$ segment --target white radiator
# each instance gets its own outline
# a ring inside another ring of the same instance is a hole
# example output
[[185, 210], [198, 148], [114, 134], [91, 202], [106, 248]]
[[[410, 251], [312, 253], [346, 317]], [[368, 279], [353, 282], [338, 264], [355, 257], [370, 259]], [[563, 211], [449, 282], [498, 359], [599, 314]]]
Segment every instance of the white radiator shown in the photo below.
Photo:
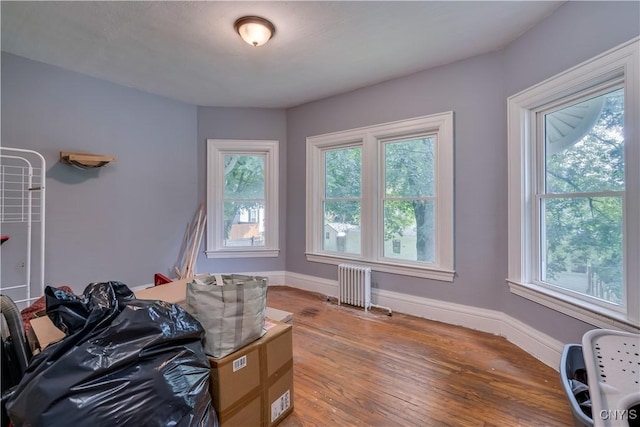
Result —
[[338, 264], [338, 285], [339, 289], [338, 304], [344, 303], [350, 305], [362, 307], [367, 311], [371, 306], [371, 268], [348, 264]]

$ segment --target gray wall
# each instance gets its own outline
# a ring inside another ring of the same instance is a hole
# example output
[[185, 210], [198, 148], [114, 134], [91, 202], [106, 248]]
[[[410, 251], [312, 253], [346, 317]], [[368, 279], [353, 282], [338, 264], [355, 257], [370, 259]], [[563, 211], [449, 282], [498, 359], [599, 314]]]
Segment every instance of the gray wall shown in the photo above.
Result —
[[287, 173], [287, 143], [286, 113], [284, 109], [241, 108], [198, 107], [198, 194], [201, 201], [206, 204], [206, 139], [273, 140], [279, 141], [279, 238], [280, 252], [279, 257], [239, 259], [207, 259], [204, 254], [200, 254], [197, 263], [198, 272], [224, 273], [235, 272], [250, 272], [283, 271], [285, 267], [286, 244], [285, 239], [287, 224], [287, 197], [286, 193]]
[[[119, 280], [133, 287], [151, 283], [155, 272], [167, 273], [176, 260], [185, 225], [197, 207], [197, 107], [173, 101], [2, 52], [2, 146], [38, 150], [47, 160], [47, 198], [45, 280], [48, 285], [68, 285], [79, 292], [92, 281]], [[100, 169], [80, 170], [59, 162], [59, 152], [63, 150], [103, 154], [117, 157], [117, 161]], [[3, 255], [13, 247], [8, 243], [2, 246]]]
[[[579, 342], [583, 333], [592, 326], [509, 293], [505, 280], [507, 273], [507, 160], [506, 99], [512, 94], [638, 35], [640, 22], [637, 2], [606, 3], [594, 2], [567, 2], [545, 21], [525, 34], [506, 49], [293, 108], [287, 111], [288, 156], [287, 161], [289, 174], [299, 178], [288, 181], [288, 212], [305, 212], [305, 138], [309, 136], [451, 110], [455, 111], [455, 256], [457, 273], [453, 283], [376, 273], [372, 277], [381, 289], [502, 311], [563, 342]], [[337, 277], [337, 266], [308, 262], [305, 258], [305, 220], [303, 215], [290, 215], [287, 230], [287, 271], [333, 279]]]

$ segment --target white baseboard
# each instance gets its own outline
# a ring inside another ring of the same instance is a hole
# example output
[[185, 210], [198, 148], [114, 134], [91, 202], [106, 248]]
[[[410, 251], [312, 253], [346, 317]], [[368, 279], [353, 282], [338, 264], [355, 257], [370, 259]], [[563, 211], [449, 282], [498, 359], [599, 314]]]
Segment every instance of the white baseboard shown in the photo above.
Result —
[[286, 272], [286, 285], [309, 291], [318, 293], [333, 297], [337, 297], [338, 293], [337, 292], [338, 287], [337, 285], [337, 281], [328, 279], [319, 278], [317, 277], [290, 272]]
[[286, 271], [270, 271], [272, 272], [267, 272], [251, 273], [254, 275], [261, 276], [265, 276], [269, 278], [269, 286], [278, 285], [286, 285]]
[[[420, 297], [378, 289], [372, 289], [372, 302], [376, 304], [389, 307], [394, 311], [415, 316], [503, 336], [509, 341], [552, 368], [558, 370], [563, 348], [563, 344], [559, 341], [502, 312]], [[338, 286], [335, 280], [324, 279], [292, 272], [285, 272], [284, 284], [300, 289], [319, 293], [333, 297], [337, 295]]]
[[558, 371], [564, 344], [557, 340], [506, 314], [501, 313], [502, 317], [501, 331], [500, 335], [505, 337], [509, 341], [524, 350], [532, 356]]

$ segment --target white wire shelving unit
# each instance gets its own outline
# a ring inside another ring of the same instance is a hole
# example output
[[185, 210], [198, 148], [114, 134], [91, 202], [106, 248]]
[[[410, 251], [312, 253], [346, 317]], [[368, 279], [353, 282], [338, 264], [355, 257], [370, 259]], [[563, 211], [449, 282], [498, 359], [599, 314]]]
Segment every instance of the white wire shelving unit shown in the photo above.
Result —
[[24, 306], [43, 295], [44, 290], [45, 232], [45, 207], [46, 196], [45, 187], [46, 161], [40, 153], [27, 149], [0, 147], [0, 234], [8, 236], [8, 240], [0, 248], [0, 262], [2, 270], [0, 274], [0, 293], [10, 296], [19, 307]]

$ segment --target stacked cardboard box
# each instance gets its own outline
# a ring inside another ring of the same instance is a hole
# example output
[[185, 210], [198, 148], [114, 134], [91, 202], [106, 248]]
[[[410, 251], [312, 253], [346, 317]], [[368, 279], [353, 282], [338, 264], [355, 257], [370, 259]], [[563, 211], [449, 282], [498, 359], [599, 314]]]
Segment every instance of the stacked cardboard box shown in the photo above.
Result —
[[293, 411], [293, 369], [292, 346], [292, 326], [284, 323], [268, 321], [266, 334], [258, 340], [223, 358], [217, 359], [210, 358], [211, 368], [211, 379], [210, 384], [213, 403], [219, 418], [221, 427], [242, 426], [254, 426], [271, 427], [276, 425]]

